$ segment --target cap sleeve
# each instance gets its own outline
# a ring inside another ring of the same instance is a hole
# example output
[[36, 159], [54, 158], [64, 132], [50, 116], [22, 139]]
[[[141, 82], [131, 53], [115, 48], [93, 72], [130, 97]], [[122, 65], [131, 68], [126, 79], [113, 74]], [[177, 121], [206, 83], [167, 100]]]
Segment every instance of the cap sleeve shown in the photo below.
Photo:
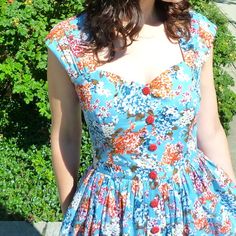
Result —
[[56, 57], [68, 74], [72, 82], [74, 82], [78, 76], [78, 71], [76, 59], [72, 52], [70, 42], [68, 37], [69, 33], [74, 30], [75, 32], [75, 28], [71, 28], [76, 25], [71, 25], [70, 22], [72, 18], [68, 19], [60, 22], [55, 25], [46, 36], [44, 39], [44, 42], [46, 45]]
[[197, 37], [198, 62], [199, 66], [201, 66], [206, 62], [210, 55], [210, 51], [213, 46], [214, 41], [216, 36], [217, 30], [218, 29], [217, 25], [212, 22], [205, 16], [199, 13], [197, 13], [198, 24]]

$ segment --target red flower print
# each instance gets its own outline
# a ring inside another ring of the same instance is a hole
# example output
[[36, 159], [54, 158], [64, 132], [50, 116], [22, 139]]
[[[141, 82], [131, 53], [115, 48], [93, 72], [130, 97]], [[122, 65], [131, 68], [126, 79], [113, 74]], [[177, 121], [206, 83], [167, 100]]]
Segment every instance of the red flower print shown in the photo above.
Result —
[[185, 61], [188, 66], [193, 67], [195, 63], [196, 57], [196, 52], [193, 50], [191, 49], [185, 52]]
[[89, 83], [84, 84], [86, 85], [76, 85], [75, 88], [76, 91], [80, 100], [82, 103], [82, 105], [83, 109], [87, 110], [91, 110], [92, 109], [91, 106], [91, 101], [92, 97], [90, 92], [90, 88], [91, 84]]
[[70, 24], [70, 21], [74, 19], [77, 16], [72, 16], [72, 17], [65, 19], [67, 20], [62, 21], [53, 27], [52, 29], [46, 37], [45, 39], [55, 40], [59, 40], [63, 38], [63, 37], [67, 37], [65, 32], [68, 31], [72, 31], [77, 29], [77, 26], [73, 24]]
[[131, 128], [127, 129], [124, 133], [113, 138], [113, 144], [115, 153], [123, 154], [127, 153], [128, 154], [134, 153], [138, 153], [138, 148], [142, 143], [143, 141], [141, 137], [142, 136], [142, 132], [146, 129], [144, 128], [142, 129], [137, 132], [132, 132], [131, 130], [132, 126]]
[[204, 44], [209, 48], [210, 48], [212, 43], [214, 39], [213, 33], [212, 35], [211, 33], [207, 31], [203, 28], [200, 26], [199, 29], [199, 35], [201, 39], [202, 39]]
[[111, 194], [113, 192], [109, 192], [109, 195], [107, 196], [106, 203], [107, 211], [110, 217], [113, 217], [118, 216], [118, 207], [116, 203], [115, 197]]
[[157, 149], [157, 145], [155, 144], [150, 144], [148, 148], [150, 151], [155, 151]]
[[208, 224], [207, 218], [205, 217], [203, 217], [199, 218], [201, 217], [197, 218], [194, 220], [194, 224], [198, 230], [201, 230], [205, 228], [208, 228], [209, 225]]
[[169, 97], [171, 95], [172, 87], [172, 81], [169, 75], [167, 74], [171, 71], [169, 70], [165, 71], [167, 72], [161, 74], [161, 75], [157, 77], [152, 81], [151, 80], [150, 86], [150, 90], [151, 88], [152, 93], [155, 97], [159, 97], [164, 98]]
[[207, 200], [209, 203], [209, 200], [212, 204], [211, 206], [212, 210], [214, 210], [216, 206], [218, 197], [216, 196], [218, 195], [214, 194], [208, 190], [205, 189], [203, 190], [207, 192], [204, 192], [203, 196], [200, 197], [199, 200], [201, 203], [202, 204], [206, 204]]
[[227, 234], [226, 233], [230, 232], [230, 231], [232, 227], [231, 223], [229, 219], [227, 219], [223, 224], [221, 228], [220, 226], [219, 233], [223, 234]]
[[165, 164], [173, 165], [174, 163], [182, 158], [183, 154], [182, 155], [182, 150], [183, 148], [181, 144], [177, 143], [178, 144], [167, 144], [166, 147], [165, 151], [162, 158], [162, 163]]
[[86, 46], [82, 46], [81, 44], [81, 40], [77, 37], [74, 35], [70, 35], [67, 37], [68, 43], [70, 46], [71, 51], [74, 56], [78, 58], [79, 56], [80, 58], [81, 62], [86, 55], [85, 55], [85, 51], [87, 47]]
[[168, 200], [169, 196], [168, 190], [170, 189], [170, 185], [169, 187], [168, 183], [163, 183], [165, 184], [161, 184], [158, 188], [161, 193], [162, 196], [164, 200]]

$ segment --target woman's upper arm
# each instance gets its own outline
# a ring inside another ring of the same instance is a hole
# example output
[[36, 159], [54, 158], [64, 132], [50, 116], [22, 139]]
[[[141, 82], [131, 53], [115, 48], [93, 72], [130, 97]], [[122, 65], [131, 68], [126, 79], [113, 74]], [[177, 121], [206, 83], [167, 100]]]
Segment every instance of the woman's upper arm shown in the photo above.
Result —
[[201, 99], [200, 110], [198, 116], [198, 137], [199, 141], [203, 140], [205, 138], [211, 137], [221, 126], [218, 111], [217, 100], [214, 82], [213, 69], [213, 47], [211, 47], [209, 56], [205, 63], [203, 64], [200, 77], [200, 83]]
[[50, 106], [52, 120], [51, 135], [54, 138], [59, 138], [59, 135], [62, 135], [63, 139], [72, 141], [76, 139], [81, 133], [81, 109], [78, 97], [73, 84], [70, 79], [68, 74], [62, 65], [50, 49], [48, 49], [48, 63], [47, 72], [48, 90], [48, 94]]

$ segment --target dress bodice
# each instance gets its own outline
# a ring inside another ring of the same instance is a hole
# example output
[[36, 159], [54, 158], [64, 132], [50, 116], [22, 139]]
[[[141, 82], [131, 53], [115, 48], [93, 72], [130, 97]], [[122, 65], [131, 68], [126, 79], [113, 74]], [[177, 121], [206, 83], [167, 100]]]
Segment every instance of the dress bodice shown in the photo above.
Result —
[[119, 75], [100, 69], [98, 64], [90, 54], [84, 52], [82, 41], [88, 39], [89, 35], [83, 32], [83, 25], [86, 13], [72, 17], [56, 25], [46, 37], [46, 43], [56, 55], [68, 73], [78, 95], [81, 106], [89, 131], [93, 147], [94, 164], [98, 162], [123, 165], [130, 165], [140, 167], [152, 166], [155, 162], [174, 165], [179, 161], [188, 156], [197, 149], [197, 116], [200, 106], [200, 78], [201, 66], [207, 58], [216, 33], [216, 25], [200, 14], [191, 9], [191, 36], [189, 42], [183, 38], [179, 38], [179, 44], [183, 53], [184, 60], [177, 64], [165, 70], [145, 85], [135, 81], [127, 81]]

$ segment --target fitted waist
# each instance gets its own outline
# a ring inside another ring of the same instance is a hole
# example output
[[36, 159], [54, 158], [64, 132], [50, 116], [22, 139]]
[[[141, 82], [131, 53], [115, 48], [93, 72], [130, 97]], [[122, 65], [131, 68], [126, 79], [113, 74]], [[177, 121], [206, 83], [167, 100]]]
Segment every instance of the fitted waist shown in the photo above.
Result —
[[112, 177], [112, 178], [127, 179], [139, 179], [152, 178], [159, 179], [159, 180], [168, 178], [168, 176], [173, 176], [173, 172], [168, 172], [165, 170], [164, 172], [163, 168], [159, 167], [160, 168], [142, 168], [138, 167], [130, 168], [124, 168], [123, 166], [109, 167], [105, 164], [103, 163], [99, 163], [96, 167], [96, 171], [98, 171], [106, 175], [108, 175]]
[[161, 179], [165, 179], [172, 178], [174, 174], [176, 174], [179, 170], [183, 168], [187, 162], [193, 162], [196, 157], [200, 154], [196, 151], [184, 156], [180, 159], [173, 163], [173, 162], [168, 163], [168, 161], [164, 162], [163, 161], [159, 162], [152, 159], [149, 159], [145, 157], [137, 157], [136, 159], [127, 155], [122, 157], [114, 156], [115, 157], [102, 158], [93, 165], [96, 170], [102, 173], [113, 177], [114, 178], [128, 179], [141, 178], [146, 178], [144, 177], [150, 178], [150, 175], [161, 181]]

